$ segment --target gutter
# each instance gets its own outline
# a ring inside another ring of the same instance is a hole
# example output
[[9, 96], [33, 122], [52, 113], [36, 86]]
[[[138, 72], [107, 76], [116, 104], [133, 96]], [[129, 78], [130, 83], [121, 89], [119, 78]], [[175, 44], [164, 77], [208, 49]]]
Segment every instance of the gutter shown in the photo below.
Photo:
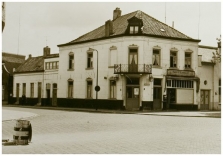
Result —
[[120, 37], [131, 36], [143, 36], [154, 37], [158, 38], [171, 39], [179, 40], [184, 41], [200, 42], [202, 40], [192, 39], [188, 39], [173, 37], [167, 37], [158, 35], [142, 34], [141, 35], [139, 34], [134, 35], [134, 34], [129, 35], [125, 34], [126, 35], [117, 35], [106, 37], [99, 38], [95, 39], [85, 40], [87, 41], [72, 42], [67, 43], [58, 45], [56, 46], [61, 47], [69, 45], [74, 45], [79, 44], [86, 43], [94, 41], [104, 40], [107, 39]]

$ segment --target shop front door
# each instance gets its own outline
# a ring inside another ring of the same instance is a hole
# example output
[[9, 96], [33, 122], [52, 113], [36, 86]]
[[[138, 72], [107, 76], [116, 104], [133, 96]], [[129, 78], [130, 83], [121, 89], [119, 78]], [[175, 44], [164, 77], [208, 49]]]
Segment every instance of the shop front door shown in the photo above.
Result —
[[53, 89], [52, 102], [52, 106], [57, 106], [57, 84], [53, 84]]
[[126, 101], [126, 109], [129, 110], [139, 110], [139, 94], [140, 96], [139, 90], [139, 86], [127, 86], [126, 89], [126, 98], [127, 96]]
[[209, 92], [211, 91], [208, 90], [201, 90], [200, 95], [200, 110], [209, 110], [209, 106], [210, 96]]

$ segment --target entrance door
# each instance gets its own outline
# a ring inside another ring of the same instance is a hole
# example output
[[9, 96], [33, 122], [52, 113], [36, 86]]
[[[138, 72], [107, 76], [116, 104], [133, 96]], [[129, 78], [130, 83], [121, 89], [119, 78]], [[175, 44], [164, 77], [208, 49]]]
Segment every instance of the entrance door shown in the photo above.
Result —
[[153, 90], [153, 108], [154, 110], [159, 109], [161, 109], [162, 97], [162, 79], [155, 78], [153, 82], [154, 87]]
[[46, 101], [47, 105], [50, 105], [50, 89], [48, 89], [46, 90], [47, 96], [47, 100]]
[[17, 83], [16, 86], [16, 103], [19, 104], [19, 83]]
[[41, 82], [38, 82], [38, 103], [41, 103]]
[[162, 95], [162, 88], [160, 87], [154, 87], [153, 92], [153, 101], [154, 105], [153, 103], [153, 109], [161, 109], [161, 105]]
[[126, 109], [129, 110], [138, 110], [139, 108], [139, 86], [127, 86], [126, 89], [126, 95], [127, 99], [126, 103], [127, 101]]
[[140, 91], [139, 82], [139, 78], [129, 78], [128, 76], [127, 80], [126, 93], [126, 109], [129, 110], [139, 110], [139, 103]]
[[201, 90], [200, 97], [200, 110], [209, 110], [209, 105], [210, 97], [209, 90]]
[[57, 84], [53, 84], [53, 89], [52, 102], [52, 106], [57, 106]]
[[138, 71], [138, 54], [137, 49], [129, 49], [129, 72], [133, 72], [133, 73]]

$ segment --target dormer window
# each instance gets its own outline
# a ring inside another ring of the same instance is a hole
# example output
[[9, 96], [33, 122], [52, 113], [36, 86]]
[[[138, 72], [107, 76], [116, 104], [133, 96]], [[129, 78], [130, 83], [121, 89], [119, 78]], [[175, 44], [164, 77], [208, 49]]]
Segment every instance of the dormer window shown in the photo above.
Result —
[[139, 26], [130, 26], [130, 34], [137, 34], [139, 31]]
[[128, 28], [126, 30], [126, 34], [141, 34], [142, 32], [141, 27], [142, 29], [143, 24], [142, 19], [140, 19], [136, 17], [131, 17], [133, 18], [128, 19]]

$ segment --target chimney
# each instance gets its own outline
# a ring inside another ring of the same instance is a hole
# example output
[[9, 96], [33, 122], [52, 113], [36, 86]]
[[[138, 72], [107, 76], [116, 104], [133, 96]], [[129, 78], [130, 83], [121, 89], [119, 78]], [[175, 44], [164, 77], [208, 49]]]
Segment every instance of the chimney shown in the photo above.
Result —
[[174, 21], [172, 21], [172, 28], [174, 28]]
[[29, 54], [29, 58], [32, 58], [32, 56], [33, 55]]
[[105, 37], [107, 37], [111, 35], [112, 33], [113, 35], [113, 22], [110, 20], [109, 20], [105, 22]]
[[121, 12], [120, 8], [117, 7], [113, 12], [113, 20], [114, 20], [121, 16]]
[[50, 48], [47, 46], [43, 48], [43, 56], [47, 56], [50, 55]]

